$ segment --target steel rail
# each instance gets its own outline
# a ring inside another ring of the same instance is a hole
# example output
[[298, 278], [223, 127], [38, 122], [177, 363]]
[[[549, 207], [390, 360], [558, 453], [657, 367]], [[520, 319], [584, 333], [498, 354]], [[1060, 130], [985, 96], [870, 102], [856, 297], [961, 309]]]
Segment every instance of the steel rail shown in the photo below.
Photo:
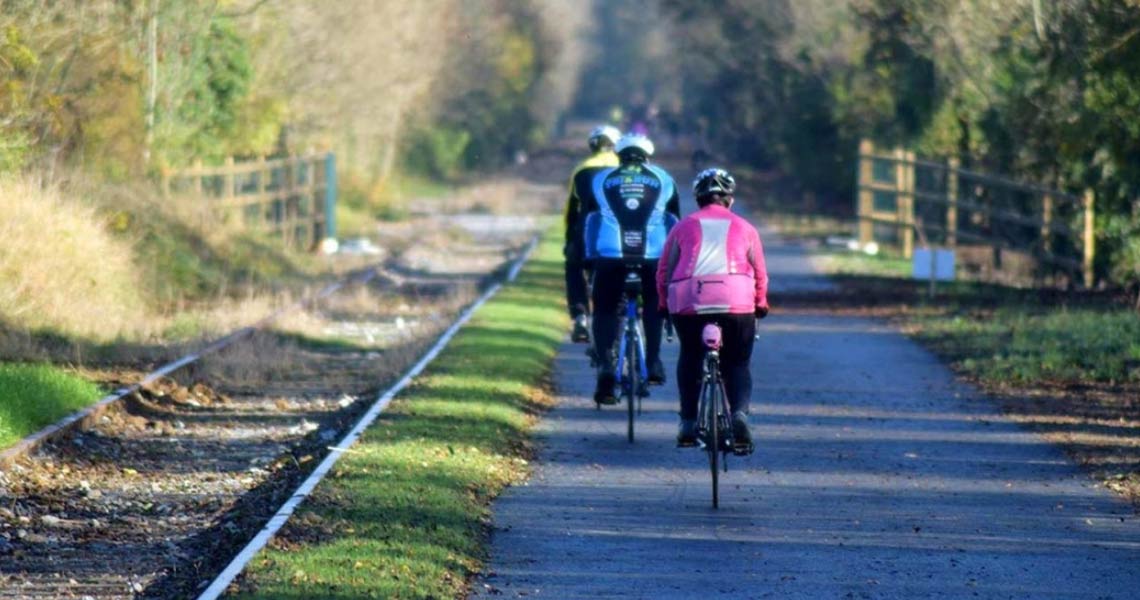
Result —
[[509, 270], [505, 281], [497, 282], [465, 309], [424, 355], [393, 385], [378, 396], [375, 402], [347, 434], [335, 445], [329, 447], [330, 452], [274, 515], [269, 520], [262, 530], [247, 544], [199, 596], [197, 600], [214, 600], [222, 596], [233, 581], [254, 557], [285, 524], [300, 504], [307, 498], [340, 458], [387, 407], [397, 394], [405, 388], [438, 356], [463, 325], [467, 323], [476, 311], [495, 295], [508, 282], [514, 281], [521, 269], [537, 246], [540, 236], [534, 236]]

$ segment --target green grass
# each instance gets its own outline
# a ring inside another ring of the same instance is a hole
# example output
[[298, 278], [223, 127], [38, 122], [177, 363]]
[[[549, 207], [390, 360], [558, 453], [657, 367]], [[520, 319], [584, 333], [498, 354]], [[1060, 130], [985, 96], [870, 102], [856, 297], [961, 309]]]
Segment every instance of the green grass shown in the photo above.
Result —
[[814, 238], [823, 239], [829, 236], [850, 236], [854, 228], [853, 223], [849, 220], [825, 215], [797, 213], [766, 206], [760, 209], [764, 222], [777, 228], [783, 236], [793, 238]]
[[909, 278], [912, 271], [912, 266], [910, 261], [901, 257], [888, 254], [869, 255], [856, 252], [846, 251], [821, 250], [813, 254], [818, 265], [828, 274], [851, 275], [866, 275], [903, 278]]
[[228, 293], [244, 291], [247, 287], [262, 289], [300, 286], [321, 270], [321, 265], [314, 257], [304, 252], [289, 249], [283, 242], [256, 231], [230, 231], [209, 241], [192, 228], [166, 215], [153, 212], [139, 218], [125, 235], [135, 237], [136, 263], [143, 266], [143, 280], [153, 304], [162, 307], [174, 306], [183, 301], [199, 302], [212, 301]]
[[919, 337], [956, 362], [964, 371], [992, 384], [1008, 383], [1029, 384], [1048, 382], [1071, 383], [1140, 381], [1140, 315], [1126, 310], [1107, 311], [1091, 309], [1056, 309], [1044, 313], [1025, 306], [1004, 306], [988, 314], [969, 315], [958, 312], [948, 314], [916, 315], [911, 318]]
[[467, 577], [482, 564], [489, 500], [505, 486], [526, 474], [527, 430], [545, 405], [544, 382], [567, 323], [563, 307], [560, 240], [548, 238], [517, 280], [479, 310], [425, 374], [390, 406], [389, 410], [341, 460], [274, 542], [248, 566], [239, 598], [455, 598], [463, 592]]
[[0, 448], [7, 448], [23, 438], [96, 401], [103, 394], [96, 385], [51, 366], [38, 364], [0, 364]]
[[376, 218], [366, 206], [352, 205], [346, 202], [338, 202], [336, 208], [337, 237], [344, 239], [358, 237], [366, 237], [374, 233], [376, 222]]

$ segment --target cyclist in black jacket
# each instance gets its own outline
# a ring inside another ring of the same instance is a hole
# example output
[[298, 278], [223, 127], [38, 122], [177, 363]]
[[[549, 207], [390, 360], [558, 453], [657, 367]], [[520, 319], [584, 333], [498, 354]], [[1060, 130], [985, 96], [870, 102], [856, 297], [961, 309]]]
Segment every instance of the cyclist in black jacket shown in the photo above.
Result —
[[573, 324], [571, 338], [573, 342], [588, 343], [590, 338], [588, 322], [589, 304], [581, 228], [583, 217], [580, 189], [588, 191], [592, 177], [602, 169], [617, 166], [618, 162], [614, 147], [620, 137], [620, 132], [612, 126], [604, 125], [593, 128], [587, 141], [592, 154], [577, 166], [569, 181], [569, 194], [565, 211], [565, 244], [564, 249], [567, 304]]

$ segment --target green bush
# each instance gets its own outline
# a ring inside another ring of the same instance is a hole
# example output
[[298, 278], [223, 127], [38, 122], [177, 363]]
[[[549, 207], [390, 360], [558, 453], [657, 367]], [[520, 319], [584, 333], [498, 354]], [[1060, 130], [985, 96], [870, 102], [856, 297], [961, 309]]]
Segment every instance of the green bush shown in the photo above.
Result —
[[405, 163], [412, 172], [449, 179], [455, 177], [463, 166], [463, 159], [471, 140], [471, 134], [464, 130], [442, 126], [419, 128], [409, 136], [408, 148], [405, 157]]

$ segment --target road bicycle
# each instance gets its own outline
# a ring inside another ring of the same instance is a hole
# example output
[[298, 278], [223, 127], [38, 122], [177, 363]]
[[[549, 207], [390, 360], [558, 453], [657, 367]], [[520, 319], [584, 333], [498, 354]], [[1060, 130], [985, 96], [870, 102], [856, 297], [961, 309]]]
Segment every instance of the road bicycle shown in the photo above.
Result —
[[728, 472], [727, 458], [729, 453], [743, 454], [752, 449], [738, 448], [733, 438], [731, 423], [731, 411], [720, 369], [719, 352], [722, 346], [722, 331], [716, 324], [708, 323], [702, 331], [702, 341], [707, 348], [702, 373], [702, 384], [698, 406], [698, 422], [697, 426], [698, 444], [707, 452], [711, 476], [713, 509], [719, 506], [719, 477], [721, 470]]
[[645, 340], [638, 301], [642, 288], [642, 281], [638, 272], [632, 269], [626, 276], [623, 294], [626, 309], [620, 337], [617, 365], [615, 367], [616, 383], [627, 406], [627, 438], [631, 444], [634, 440], [634, 429], [635, 415], [640, 415], [642, 407], [642, 399], [648, 396], [648, 366], [646, 361]]

